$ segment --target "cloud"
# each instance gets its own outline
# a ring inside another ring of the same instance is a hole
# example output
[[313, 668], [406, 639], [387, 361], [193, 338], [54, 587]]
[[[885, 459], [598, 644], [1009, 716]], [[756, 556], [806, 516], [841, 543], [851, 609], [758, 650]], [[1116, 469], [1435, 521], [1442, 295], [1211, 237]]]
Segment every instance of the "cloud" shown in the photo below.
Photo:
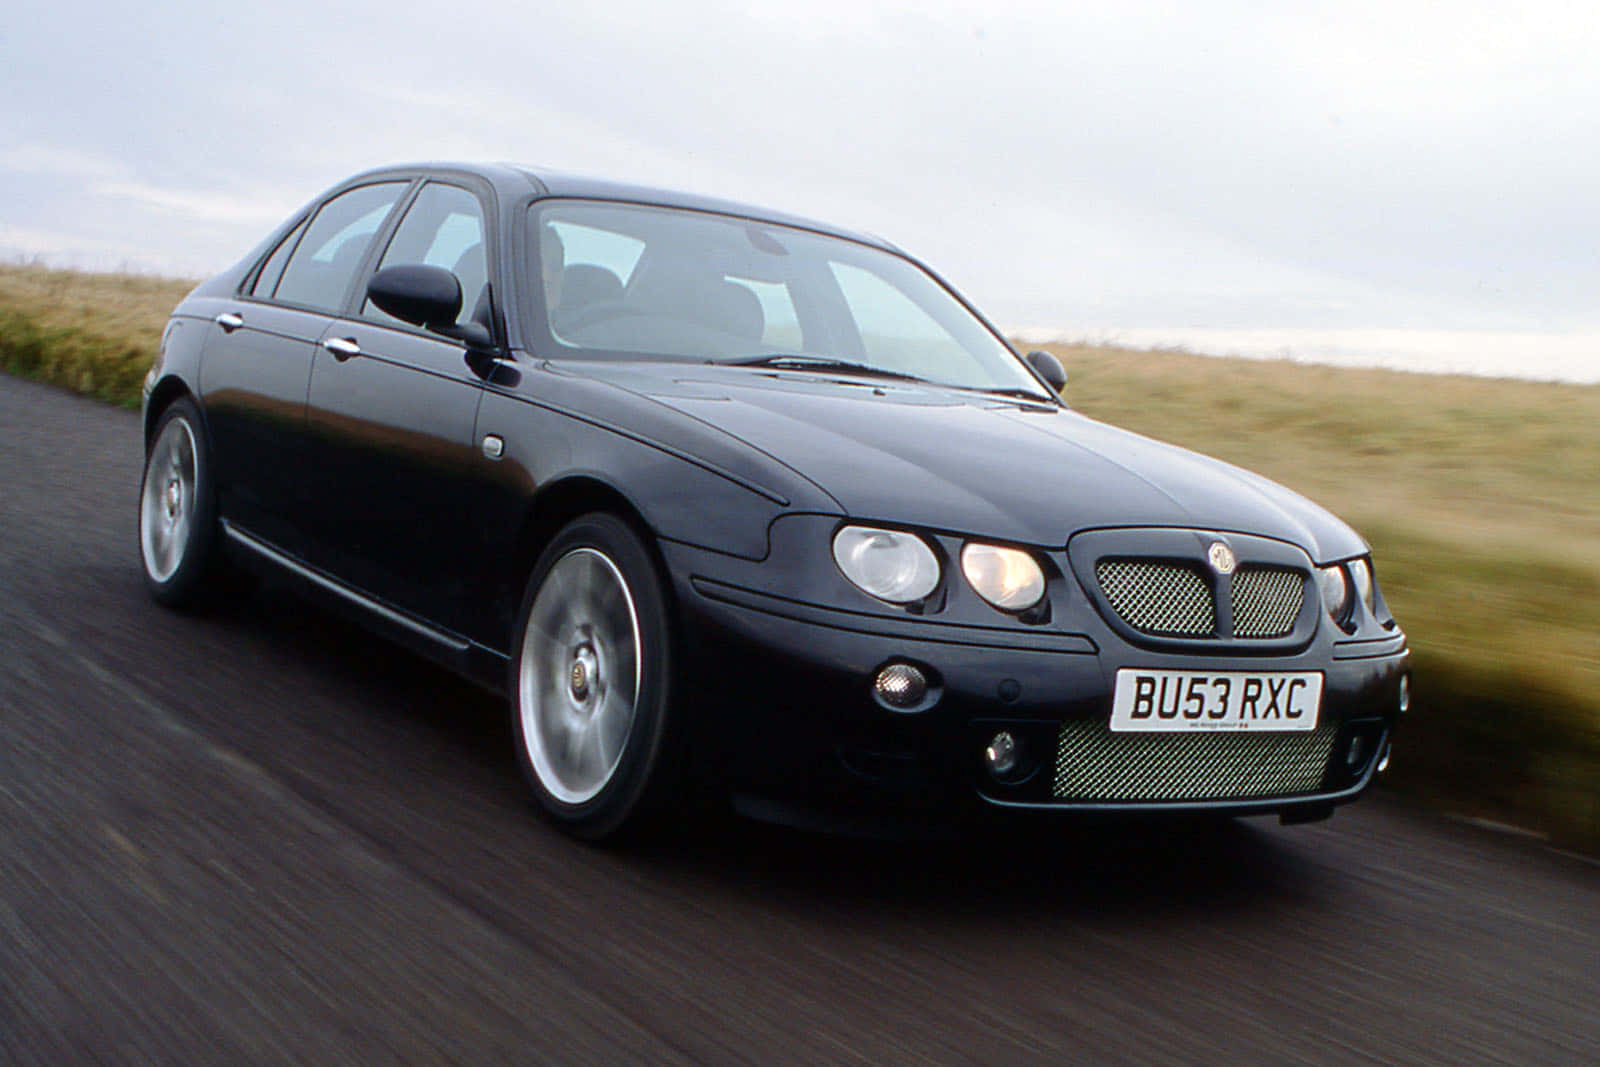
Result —
[[222, 192], [167, 188], [134, 181], [96, 181], [86, 191], [92, 196], [131, 200], [143, 206], [201, 221], [267, 227], [282, 220], [298, 204], [298, 200], [260, 194], [243, 196]]
[[51, 265], [78, 267], [103, 270], [135, 269], [160, 272], [172, 270], [180, 265], [159, 256], [151, 257], [150, 249], [132, 242], [94, 237], [57, 230], [0, 223], [0, 255], [20, 260], [40, 260]]
[[[315, 192], [361, 168], [415, 158], [492, 158], [555, 166], [752, 201], [879, 233], [930, 259], [1002, 322], [1224, 326], [1515, 325], [1599, 322], [1600, 141], [1592, 129], [1600, 107], [1600, 8], [1548, 0], [1527, 0], [1510, 13], [1491, 3], [1361, 0], [1314, 6], [1219, 0], [1215, 4], [820, 0], [811, 3], [621, 0], [602, 6], [459, 0], [446, 23], [371, 0], [219, 6], [207, 0], [170, 0], [154, 9], [89, 0], [37, 8], [1, 40], [0, 91], [29, 105], [1, 115], [0, 222], [47, 232], [91, 234], [219, 269]], [[70, 69], [57, 61], [64, 38], [83, 46]]]
[[31, 143], [0, 149], [0, 170], [21, 174], [103, 180], [115, 178], [126, 173], [126, 167], [119, 162], [103, 155], [55, 145]]

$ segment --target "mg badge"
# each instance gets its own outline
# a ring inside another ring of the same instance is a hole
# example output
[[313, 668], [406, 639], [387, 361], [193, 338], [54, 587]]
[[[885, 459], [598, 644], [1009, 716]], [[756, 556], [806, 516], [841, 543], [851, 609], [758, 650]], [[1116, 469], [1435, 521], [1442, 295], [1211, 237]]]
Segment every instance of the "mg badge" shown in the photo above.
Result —
[[1220, 542], [1213, 542], [1208, 551], [1208, 562], [1219, 575], [1229, 575], [1236, 569], [1236, 558], [1232, 550], [1226, 545]]

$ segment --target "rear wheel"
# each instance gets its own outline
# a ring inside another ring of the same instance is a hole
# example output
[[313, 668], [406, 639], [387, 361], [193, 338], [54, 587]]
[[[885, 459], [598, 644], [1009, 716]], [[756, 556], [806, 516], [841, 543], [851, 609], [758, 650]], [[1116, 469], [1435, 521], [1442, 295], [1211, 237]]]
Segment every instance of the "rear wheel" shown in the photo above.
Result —
[[569, 832], [594, 840], [638, 823], [670, 785], [667, 745], [673, 646], [660, 576], [644, 541], [625, 522], [607, 513], [593, 513], [574, 520], [561, 530], [539, 558], [523, 598], [511, 667], [513, 722], [522, 767], [543, 808]]
[[219, 591], [223, 566], [217, 541], [217, 520], [213, 473], [199, 408], [186, 396], [169, 405], [159, 419], [146, 456], [139, 507], [139, 540], [146, 586], [156, 600], [170, 607], [190, 606]]

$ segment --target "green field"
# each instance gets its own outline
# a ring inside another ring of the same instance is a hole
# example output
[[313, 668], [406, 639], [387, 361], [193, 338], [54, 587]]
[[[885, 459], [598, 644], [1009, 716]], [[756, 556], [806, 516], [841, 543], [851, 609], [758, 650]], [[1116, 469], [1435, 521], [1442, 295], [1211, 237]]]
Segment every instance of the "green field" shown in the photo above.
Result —
[[[1562, 843], [1600, 853], [1600, 388], [1316, 367], [1080, 346], [1051, 346], [1069, 369], [1068, 401], [1088, 415], [1251, 467], [1326, 505], [1356, 526], [1373, 545], [1379, 581], [1413, 644], [1417, 702], [1397, 743], [1391, 786], [1437, 805], [1538, 829]], [[134, 406], [167, 313], [193, 283], [133, 276], [102, 275], [0, 266], [0, 368]]]

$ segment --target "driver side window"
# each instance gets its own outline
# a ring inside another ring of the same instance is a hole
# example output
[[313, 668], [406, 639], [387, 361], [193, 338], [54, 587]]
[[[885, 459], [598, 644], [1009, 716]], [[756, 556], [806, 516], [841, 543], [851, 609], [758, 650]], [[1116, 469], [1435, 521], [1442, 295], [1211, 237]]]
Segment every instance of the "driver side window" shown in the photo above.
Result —
[[[486, 294], [488, 280], [483, 211], [479, 199], [464, 188], [434, 182], [425, 185], [405, 214], [379, 264], [377, 269], [404, 264], [418, 264], [439, 267], [454, 272], [462, 288], [462, 306], [456, 322], [470, 322]], [[404, 328], [412, 328], [374, 306], [369, 299], [363, 306], [362, 317]]]

